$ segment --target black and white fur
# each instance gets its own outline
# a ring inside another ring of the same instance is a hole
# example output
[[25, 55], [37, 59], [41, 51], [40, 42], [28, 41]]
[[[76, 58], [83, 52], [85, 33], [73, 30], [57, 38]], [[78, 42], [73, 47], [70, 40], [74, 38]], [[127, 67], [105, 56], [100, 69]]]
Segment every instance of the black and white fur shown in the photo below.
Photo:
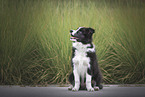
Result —
[[76, 30], [70, 30], [71, 37], [70, 40], [73, 41], [72, 46], [73, 44], [72, 51], [72, 58], [71, 63], [73, 70], [74, 71], [70, 74], [69, 79], [69, 80], [72, 85], [67, 89], [74, 91], [78, 91], [80, 89], [87, 89], [88, 91], [92, 91], [101, 89], [104, 87], [101, 84], [102, 78], [101, 73], [98, 66], [97, 58], [95, 52], [95, 46], [92, 42], [92, 36], [95, 31], [93, 30], [95, 29], [83, 27], [80, 27]]

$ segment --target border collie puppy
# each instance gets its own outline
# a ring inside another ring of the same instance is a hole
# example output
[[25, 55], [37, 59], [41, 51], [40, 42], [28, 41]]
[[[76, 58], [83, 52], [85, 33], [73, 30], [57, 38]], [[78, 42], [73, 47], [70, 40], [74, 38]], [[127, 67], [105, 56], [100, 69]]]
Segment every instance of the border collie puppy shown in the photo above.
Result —
[[73, 44], [72, 51], [72, 58], [71, 63], [73, 70], [69, 77], [69, 81], [72, 85], [68, 88], [68, 90], [77, 91], [80, 89], [82, 90], [87, 89], [89, 91], [96, 91], [103, 88], [103, 86], [101, 84], [102, 78], [101, 73], [98, 66], [97, 58], [95, 52], [95, 46], [92, 42], [92, 36], [95, 31], [93, 30], [95, 29], [83, 27], [80, 27], [76, 30], [70, 30], [71, 37], [70, 40], [73, 41], [72, 46]]

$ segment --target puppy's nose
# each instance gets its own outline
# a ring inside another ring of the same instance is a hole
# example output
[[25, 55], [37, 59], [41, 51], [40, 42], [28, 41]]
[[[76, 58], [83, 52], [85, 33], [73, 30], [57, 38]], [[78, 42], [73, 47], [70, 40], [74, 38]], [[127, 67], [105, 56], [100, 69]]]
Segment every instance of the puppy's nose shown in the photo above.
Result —
[[72, 31], [74, 30], [70, 30], [70, 33], [74, 32]]

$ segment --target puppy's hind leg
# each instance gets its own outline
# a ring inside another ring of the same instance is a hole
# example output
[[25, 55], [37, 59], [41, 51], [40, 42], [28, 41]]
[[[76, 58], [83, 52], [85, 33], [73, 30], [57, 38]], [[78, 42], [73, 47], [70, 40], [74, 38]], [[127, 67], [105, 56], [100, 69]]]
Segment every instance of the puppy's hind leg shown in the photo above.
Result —
[[99, 73], [95, 75], [93, 79], [94, 79], [95, 83], [94, 88], [96, 90], [103, 89], [103, 85], [101, 84], [102, 82], [102, 77], [100, 73]]
[[74, 85], [74, 74], [72, 72], [69, 77], [69, 81], [71, 84], [68, 88], [68, 90], [72, 90], [72, 89]]

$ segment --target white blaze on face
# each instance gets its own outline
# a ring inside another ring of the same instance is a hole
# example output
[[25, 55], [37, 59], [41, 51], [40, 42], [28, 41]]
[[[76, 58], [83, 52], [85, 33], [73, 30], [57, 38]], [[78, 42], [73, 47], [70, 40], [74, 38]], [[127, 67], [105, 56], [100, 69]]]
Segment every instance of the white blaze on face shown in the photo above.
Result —
[[82, 28], [84, 27], [80, 27], [76, 30], [71, 30], [73, 31], [72, 34], [73, 35], [78, 32], [81, 28]]

